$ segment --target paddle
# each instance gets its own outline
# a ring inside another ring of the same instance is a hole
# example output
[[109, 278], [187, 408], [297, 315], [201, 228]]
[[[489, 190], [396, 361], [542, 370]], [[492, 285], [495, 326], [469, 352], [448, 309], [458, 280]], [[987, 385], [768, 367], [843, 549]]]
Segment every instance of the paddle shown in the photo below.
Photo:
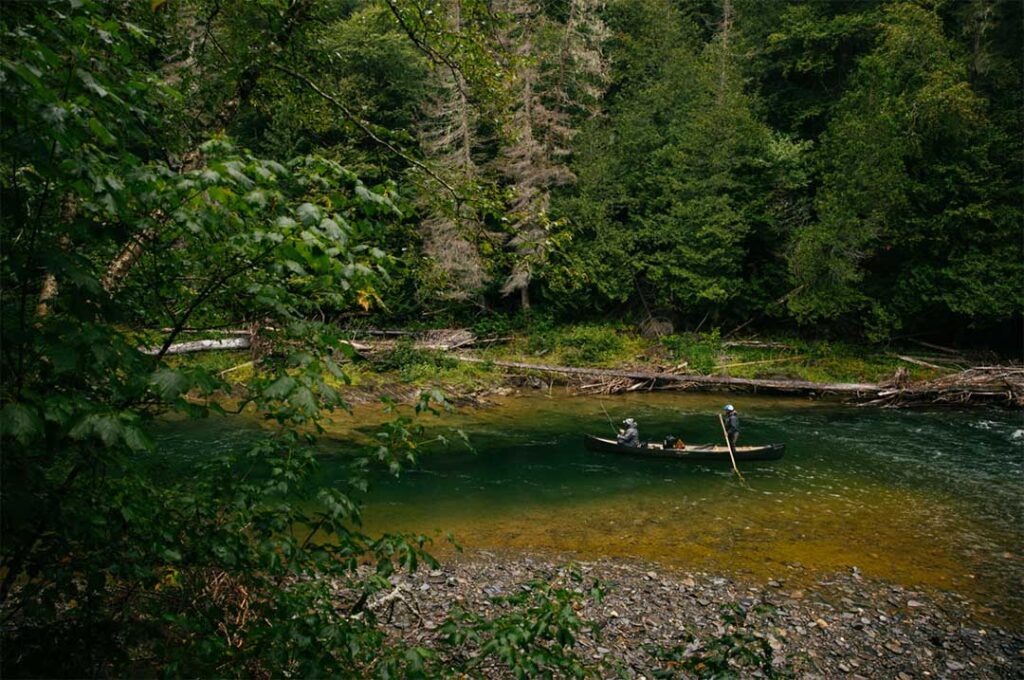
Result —
[[736, 464], [732, 445], [727, 432], [722, 415], [719, 413], [718, 415], [723, 432], [733, 468], [739, 479], [745, 483], [745, 481]]

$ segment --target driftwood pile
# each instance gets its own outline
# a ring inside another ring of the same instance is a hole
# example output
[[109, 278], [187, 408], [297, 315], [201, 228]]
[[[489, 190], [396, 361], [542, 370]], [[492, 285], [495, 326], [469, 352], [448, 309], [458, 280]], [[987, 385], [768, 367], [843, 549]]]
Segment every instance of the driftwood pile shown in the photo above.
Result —
[[961, 372], [922, 382], [903, 384], [897, 379], [893, 385], [879, 391], [875, 397], [862, 405], [891, 406], [911, 406], [935, 404], [959, 405], [976, 402], [1000, 403], [1011, 406], [1024, 407], [1024, 366], [982, 366], [970, 368]]

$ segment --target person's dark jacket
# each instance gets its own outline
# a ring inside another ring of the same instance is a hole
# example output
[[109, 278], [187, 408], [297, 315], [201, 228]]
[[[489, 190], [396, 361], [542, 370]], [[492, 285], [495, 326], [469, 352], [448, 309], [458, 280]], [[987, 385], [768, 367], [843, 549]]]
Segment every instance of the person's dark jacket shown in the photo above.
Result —
[[624, 433], [617, 436], [617, 443], [629, 446], [639, 446], [640, 443], [638, 430], [637, 426], [634, 424], [628, 426]]
[[736, 411], [731, 411], [725, 418], [725, 424], [727, 432], [731, 436], [738, 434], [740, 430], [738, 416]]

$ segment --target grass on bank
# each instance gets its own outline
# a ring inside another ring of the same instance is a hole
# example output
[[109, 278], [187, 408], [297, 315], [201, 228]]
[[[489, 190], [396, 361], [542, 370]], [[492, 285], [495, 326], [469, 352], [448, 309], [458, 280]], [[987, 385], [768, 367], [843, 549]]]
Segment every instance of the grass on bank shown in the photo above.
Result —
[[930, 379], [955, 370], [951, 365], [948, 370], [926, 367], [896, 358], [892, 349], [823, 340], [807, 340], [791, 337], [778, 337], [758, 340], [760, 346], [746, 344], [742, 341], [723, 341], [718, 332], [673, 334], [656, 338], [647, 338], [625, 325], [576, 324], [515, 335], [508, 343], [478, 351], [477, 355], [488, 359], [570, 366], [606, 368], [638, 368], [688, 374], [715, 375], [749, 378], [776, 378], [828, 382], [879, 382], [892, 378], [898, 368], [906, 368], [911, 380]]

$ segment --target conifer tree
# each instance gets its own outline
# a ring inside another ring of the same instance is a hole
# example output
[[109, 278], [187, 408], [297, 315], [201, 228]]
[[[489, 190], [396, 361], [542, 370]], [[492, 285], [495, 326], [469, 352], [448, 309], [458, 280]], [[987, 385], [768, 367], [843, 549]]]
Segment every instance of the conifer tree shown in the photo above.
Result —
[[1020, 284], [1024, 277], [1021, 259], [999, 254], [1019, 236], [1019, 212], [1011, 206], [1017, 192], [995, 163], [1002, 145], [1012, 142], [993, 124], [986, 111], [986, 102], [972, 89], [967, 67], [956, 45], [945, 34], [938, 14], [913, 3], [898, 3], [888, 7], [875, 50], [861, 59], [853, 80], [825, 134], [819, 153], [822, 175], [815, 206], [818, 218], [797, 233], [790, 263], [802, 290], [790, 303], [799, 319], [848, 319], [875, 339], [881, 339], [913, 320], [959, 313], [989, 319], [1007, 318], [1024, 307]]
[[529, 287], [535, 271], [544, 264], [549, 246], [551, 191], [576, 180], [567, 163], [568, 145], [576, 133], [576, 118], [591, 111], [602, 94], [607, 66], [600, 53], [605, 34], [596, 0], [571, 0], [567, 21], [562, 26], [545, 14], [540, 5], [529, 0], [509, 0], [505, 9], [511, 17], [512, 30], [506, 35], [517, 57], [516, 84], [518, 96], [511, 117], [509, 141], [501, 150], [498, 167], [511, 189], [508, 220], [511, 237], [507, 245], [513, 250], [511, 271], [502, 285], [502, 294], [519, 293], [523, 310], [530, 308]]

